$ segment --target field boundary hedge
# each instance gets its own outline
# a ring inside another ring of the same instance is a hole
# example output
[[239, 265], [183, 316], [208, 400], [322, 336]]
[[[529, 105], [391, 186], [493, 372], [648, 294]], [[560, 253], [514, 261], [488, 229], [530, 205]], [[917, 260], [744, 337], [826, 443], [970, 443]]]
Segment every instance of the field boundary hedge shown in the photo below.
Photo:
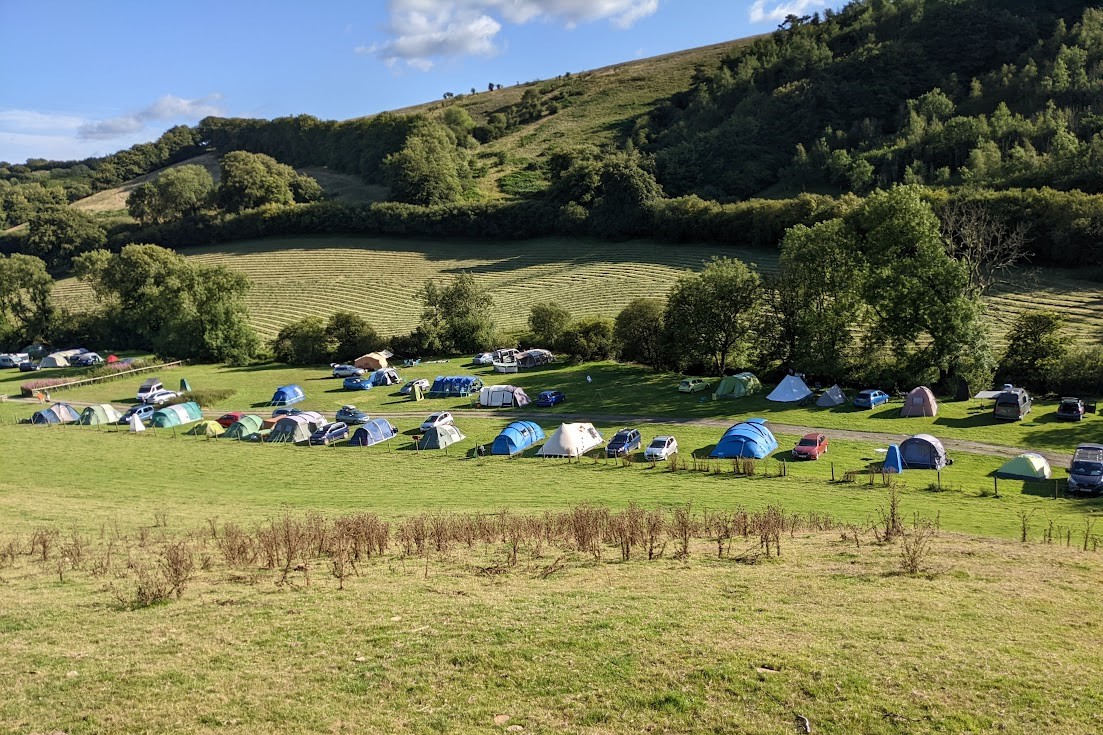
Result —
[[183, 359], [171, 362], [145, 366], [108, 375], [103, 375], [91, 378], [46, 385], [42, 384], [35, 386], [34, 382], [21, 384], [20, 389], [23, 397], [33, 397], [35, 392], [39, 390], [60, 390], [112, 380], [129, 375], [154, 370], [175, 367], [185, 364]]

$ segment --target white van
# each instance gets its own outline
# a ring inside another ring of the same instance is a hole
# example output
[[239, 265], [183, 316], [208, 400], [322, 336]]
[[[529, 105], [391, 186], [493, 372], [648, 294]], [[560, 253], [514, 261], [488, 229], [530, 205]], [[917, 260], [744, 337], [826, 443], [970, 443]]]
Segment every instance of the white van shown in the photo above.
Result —
[[25, 353], [11, 353], [9, 354], [0, 354], [0, 368], [13, 368], [18, 367], [21, 363], [29, 361], [29, 355]]
[[136, 400], [140, 403], [152, 403], [150, 398], [159, 393], [165, 392], [165, 388], [160, 380], [156, 378], [150, 378], [143, 382], [136, 395]]

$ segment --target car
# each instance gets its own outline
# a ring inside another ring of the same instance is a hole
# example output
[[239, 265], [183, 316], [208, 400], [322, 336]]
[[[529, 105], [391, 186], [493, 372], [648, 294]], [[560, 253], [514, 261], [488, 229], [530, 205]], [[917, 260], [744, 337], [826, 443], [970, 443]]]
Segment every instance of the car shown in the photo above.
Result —
[[606, 456], [610, 458], [625, 456], [640, 448], [642, 444], [642, 437], [640, 433], [637, 429], [627, 427], [618, 431], [611, 439], [606, 448]]
[[472, 364], [481, 366], [492, 365], [494, 360], [493, 354], [489, 352], [485, 352], [474, 355], [472, 358]]
[[143, 423], [148, 422], [152, 417], [157, 407], [152, 405], [143, 403], [131, 406], [127, 411], [123, 413], [117, 423], [121, 425], [129, 424], [131, 417], [136, 414]]
[[146, 397], [144, 402], [151, 404], [158, 407], [163, 405], [174, 399], [178, 398], [181, 394], [177, 392], [169, 390], [161, 390], [151, 394]]
[[854, 407], [868, 409], [872, 409], [889, 401], [889, 395], [881, 390], [873, 389], [867, 389], [858, 393], [852, 401]]
[[104, 359], [96, 353], [92, 352], [88, 352], [77, 356], [72, 359], [70, 364], [75, 367], [89, 367], [105, 363]]
[[818, 433], [810, 433], [803, 436], [797, 443], [791, 451], [791, 455], [795, 459], [818, 460], [822, 454], [826, 453], [828, 449], [829, 441], [826, 435]]
[[292, 416], [304, 413], [304, 410], [296, 407], [282, 407], [274, 410], [272, 414], [273, 418], [285, 416]]
[[1063, 397], [1056, 411], [1056, 417], [1062, 420], [1079, 421], [1083, 419], [1085, 415], [1086, 408], [1083, 400], [1075, 397]]
[[331, 364], [332, 370], [332, 376], [336, 378], [345, 378], [362, 376], [366, 371], [351, 364], [339, 364], [335, 363]]
[[426, 431], [437, 426], [450, 425], [454, 423], [453, 415], [449, 412], [435, 412], [428, 417], [420, 426], [420, 431]]
[[136, 395], [136, 400], [140, 403], [149, 403], [148, 398], [158, 392], [166, 390], [161, 381], [156, 378], [149, 378], [142, 383]]
[[343, 405], [336, 413], [336, 420], [350, 425], [363, 424], [370, 420], [370, 416], [365, 412], [357, 408], [353, 405]]
[[20, 372], [38, 371], [40, 367], [39, 363], [28, 360], [23, 362], [19, 363], [18, 368]]
[[1068, 471], [1067, 490], [1067, 495], [1090, 494], [1097, 495], [1103, 492], [1103, 445], [1095, 444], [1081, 444], [1076, 449]]
[[342, 384], [343, 390], [369, 390], [374, 387], [371, 382], [370, 379], [361, 377], [351, 376], [344, 379]]
[[233, 424], [240, 420], [245, 414], [242, 412], [229, 412], [219, 417], [216, 421], [218, 424], [225, 428], [229, 428]]
[[644, 455], [645, 459], [653, 461], [663, 461], [667, 459], [678, 452], [678, 445], [676, 439], [672, 436], [656, 436], [644, 451]]
[[402, 395], [410, 395], [413, 391], [415, 385], [421, 388], [422, 392], [427, 392], [430, 388], [430, 383], [428, 379], [423, 378], [410, 381], [403, 385], [399, 392]]
[[332, 422], [324, 425], [309, 436], [309, 444], [314, 445], [328, 445], [333, 442], [348, 438], [349, 432], [348, 425], [342, 422]]
[[707, 382], [699, 378], [689, 378], [682, 380], [678, 387], [678, 392], [689, 393], [694, 393], [708, 390], [710, 386]]
[[563, 392], [556, 390], [547, 390], [539, 393], [534, 404], [539, 407], [550, 407], [565, 401], [565, 396]]
[[1028, 392], [1022, 388], [1017, 388], [1006, 384], [996, 398], [993, 413], [994, 418], [1013, 421], [1022, 420], [1030, 411], [1032, 407], [1032, 400]]
[[21, 364], [29, 361], [29, 355], [25, 353], [6, 353], [4, 354], [0, 354], [0, 368], [16, 368]]

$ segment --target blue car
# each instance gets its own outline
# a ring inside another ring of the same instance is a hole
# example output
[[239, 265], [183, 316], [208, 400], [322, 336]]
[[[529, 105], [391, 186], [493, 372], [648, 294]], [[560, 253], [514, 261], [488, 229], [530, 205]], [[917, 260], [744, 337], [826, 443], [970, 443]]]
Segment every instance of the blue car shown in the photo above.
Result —
[[373, 386], [370, 379], [357, 377], [348, 377], [343, 380], [343, 388], [346, 390], [370, 390]]
[[858, 408], [871, 409], [888, 402], [889, 398], [888, 394], [880, 390], [874, 389], [869, 389], [859, 392], [853, 401], [853, 405]]
[[613, 436], [606, 448], [606, 456], [609, 458], [615, 458], [627, 455], [641, 448], [642, 442], [642, 437], [639, 431], [633, 428], [623, 428]]
[[561, 391], [555, 390], [542, 391], [536, 398], [535, 405], [539, 407], [550, 407], [565, 401], [565, 396]]
[[345, 405], [336, 412], [336, 420], [350, 425], [367, 423], [371, 418], [368, 414], [352, 405]]
[[348, 437], [349, 433], [348, 425], [342, 422], [334, 422], [326, 424], [313, 433], [309, 438], [309, 444], [314, 445], [327, 445], [331, 443]]
[[136, 404], [128, 409], [117, 422], [117, 424], [124, 425], [129, 424], [131, 416], [137, 414], [141, 422], [146, 423], [150, 421], [156, 409], [155, 406], [147, 404]]

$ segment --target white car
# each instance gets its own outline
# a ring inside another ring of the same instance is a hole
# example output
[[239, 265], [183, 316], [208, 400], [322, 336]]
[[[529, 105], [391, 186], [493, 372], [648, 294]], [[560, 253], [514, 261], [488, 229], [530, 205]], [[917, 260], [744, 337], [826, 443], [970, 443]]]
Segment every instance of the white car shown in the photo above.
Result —
[[657, 436], [647, 447], [644, 453], [645, 459], [649, 460], [660, 461], [667, 460], [672, 455], [678, 453], [678, 447], [676, 439], [672, 436]]
[[449, 412], [437, 412], [432, 414], [421, 424], [420, 429], [425, 431], [438, 426], [454, 424], [453, 415]]
[[492, 352], [483, 352], [472, 357], [472, 363], [476, 365], [492, 365], [494, 360]]
[[422, 378], [406, 382], [399, 392], [402, 395], [411, 395], [414, 389], [414, 386], [419, 386], [424, 393], [430, 390], [430, 382], [426, 379]]
[[161, 406], [171, 400], [180, 396], [181, 394], [177, 392], [169, 390], [160, 390], [149, 395], [144, 402], [154, 406]]
[[338, 378], [358, 377], [364, 374], [365, 370], [349, 364], [331, 364], [333, 377]]

